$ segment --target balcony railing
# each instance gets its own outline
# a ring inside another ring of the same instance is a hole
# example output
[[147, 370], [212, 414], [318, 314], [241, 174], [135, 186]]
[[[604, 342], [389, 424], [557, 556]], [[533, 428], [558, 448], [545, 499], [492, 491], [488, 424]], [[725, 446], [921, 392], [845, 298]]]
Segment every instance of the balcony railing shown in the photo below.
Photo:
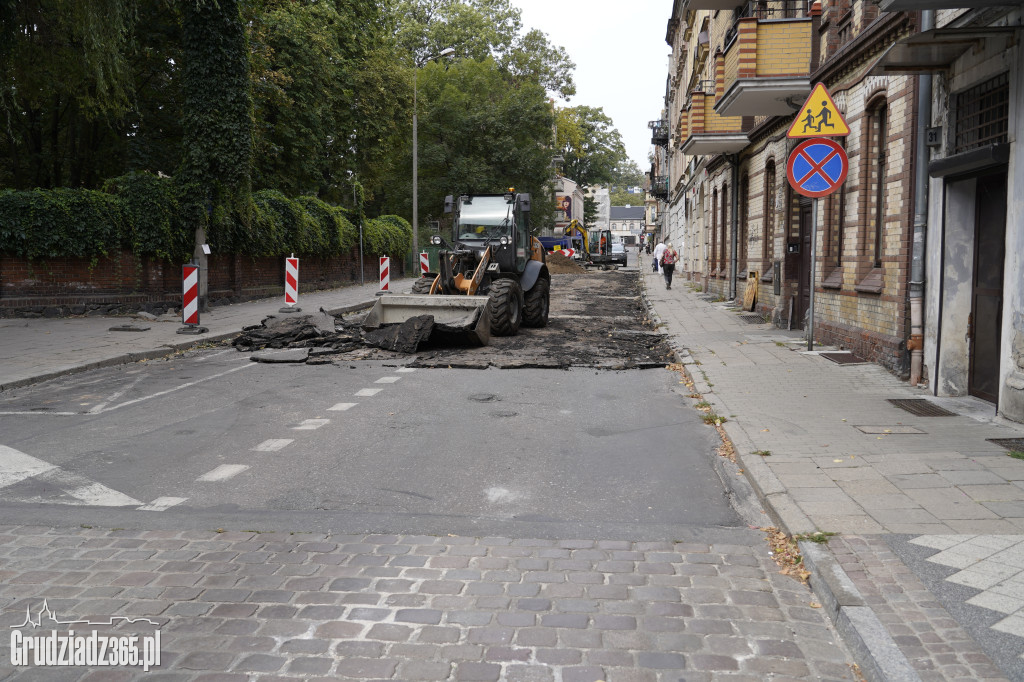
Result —
[[659, 175], [659, 176], [652, 176], [650, 191], [651, 195], [657, 198], [667, 199], [668, 195], [668, 176]]
[[654, 121], [650, 121], [648, 125], [652, 132], [652, 144], [660, 146], [667, 146], [669, 138], [669, 129], [668, 122], [664, 119]]

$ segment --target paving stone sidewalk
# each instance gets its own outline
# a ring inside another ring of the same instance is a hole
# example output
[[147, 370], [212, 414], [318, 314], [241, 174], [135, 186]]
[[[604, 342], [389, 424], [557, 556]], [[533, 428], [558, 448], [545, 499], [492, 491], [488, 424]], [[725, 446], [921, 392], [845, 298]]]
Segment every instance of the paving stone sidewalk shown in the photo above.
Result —
[[[798, 581], [779, 574], [760, 531], [722, 529], [720, 544], [368, 535], [322, 535], [238, 532], [60, 529], [0, 526], [0, 623], [28, 635], [64, 626], [26, 624], [47, 607], [57, 620], [107, 621], [112, 616], [152, 619], [162, 631], [161, 664], [157, 670], [11, 667], [6, 638], [1, 647], [0, 678], [18, 680], [240, 680], [312, 679], [475, 680], [653, 681], [857, 679], [812, 593]], [[152, 634], [154, 626], [139, 622], [118, 624], [110, 634]]]
[[[0, 318], [0, 391], [77, 371], [163, 356], [176, 349], [231, 337], [247, 326], [257, 324], [268, 315], [276, 313], [284, 306], [282, 297], [221, 306], [215, 306], [207, 313], [201, 313], [201, 325], [209, 329], [208, 333], [196, 336], [176, 334], [182, 326], [180, 315], [169, 314], [154, 320], [130, 316], [86, 316], [71, 318]], [[375, 282], [307, 293], [301, 291], [297, 307], [306, 311], [327, 310], [332, 312], [368, 304], [374, 300], [380, 284]], [[390, 286], [391, 291], [409, 290], [412, 279], [392, 279]], [[127, 324], [148, 328], [144, 331], [109, 331], [113, 327]]]
[[[858, 593], [852, 603], [869, 606], [916, 675], [925, 680], [1024, 679], [1024, 500], [1024, 462], [1007, 457], [1007, 450], [987, 439], [1024, 437], [1024, 426], [996, 417], [993, 406], [972, 398], [937, 398], [924, 388], [913, 388], [876, 364], [836, 364], [820, 356], [820, 351], [839, 350], [819, 345], [809, 354], [803, 332], [779, 330], [770, 324], [750, 324], [738, 307], [697, 291], [679, 276], [668, 291], [662, 277], [642, 267], [646, 296], [659, 322], [671, 337], [700, 394], [725, 421], [724, 427], [748, 478], [781, 526], [792, 534], [825, 531], [839, 533], [828, 544], [838, 572]], [[895, 407], [888, 399], [922, 399], [955, 413], [947, 417], [920, 417]], [[830, 589], [819, 581], [815, 591]]]

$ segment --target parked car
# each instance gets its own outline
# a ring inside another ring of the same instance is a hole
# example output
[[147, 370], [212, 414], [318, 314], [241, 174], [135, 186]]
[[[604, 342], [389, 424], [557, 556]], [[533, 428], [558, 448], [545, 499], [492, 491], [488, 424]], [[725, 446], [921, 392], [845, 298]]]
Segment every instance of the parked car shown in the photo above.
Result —
[[623, 266], [627, 266], [627, 256], [624, 245], [619, 242], [612, 243], [612, 263]]

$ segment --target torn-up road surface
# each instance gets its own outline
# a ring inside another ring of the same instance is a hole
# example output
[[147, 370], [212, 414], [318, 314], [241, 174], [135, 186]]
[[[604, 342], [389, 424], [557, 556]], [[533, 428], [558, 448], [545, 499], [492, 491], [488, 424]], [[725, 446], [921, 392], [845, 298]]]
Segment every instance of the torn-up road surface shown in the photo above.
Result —
[[[261, 325], [249, 329], [232, 343], [240, 350], [309, 348], [307, 363], [324, 364], [357, 360], [401, 358], [412, 367], [503, 368], [553, 368], [590, 367], [616, 369], [659, 367], [671, 362], [671, 349], [664, 336], [651, 323], [640, 295], [637, 271], [597, 271], [578, 274], [552, 274], [549, 323], [545, 328], [521, 328], [516, 336], [492, 337], [485, 347], [431, 347], [427, 344], [403, 344], [382, 342], [386, 335], [360, 330], [363, 314], [349, 315], [337, 321], [336, 330], [331, 332], [322, 312], [317, 319], [308, 322], [299, 317], [289, 321], [273, 315]], [[264, 361], [276, 354], [254, 354], [254, 359]], [[293, 354], [293, 361], [302, 362], [301, 354]]]

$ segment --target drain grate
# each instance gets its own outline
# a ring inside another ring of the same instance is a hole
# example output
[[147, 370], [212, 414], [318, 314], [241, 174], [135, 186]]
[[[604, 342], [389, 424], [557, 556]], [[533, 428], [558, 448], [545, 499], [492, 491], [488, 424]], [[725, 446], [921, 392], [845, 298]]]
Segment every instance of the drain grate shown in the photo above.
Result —
[[987, 439], [988, 441], [1001, 446], [1008, 450], [1021, 452], [1024, 451], [1024, 438], [1003, 438], [999, 439]]
[[957, 416], [955, 413], [938, 406], [925, 399], [888, 399], [888, 402], [899, 408], [907, 411], [917, 416], [928, 417], [936, 417]]
[[864, 364], [867, 362], [859, 358], [852, 353], [848, 352], [821, 352], [819, 356], [838, 364]]
[[755, 314], [739, 315], [738, 319], [750, 324], [765, 324], [768, 322], [763, 316]]

